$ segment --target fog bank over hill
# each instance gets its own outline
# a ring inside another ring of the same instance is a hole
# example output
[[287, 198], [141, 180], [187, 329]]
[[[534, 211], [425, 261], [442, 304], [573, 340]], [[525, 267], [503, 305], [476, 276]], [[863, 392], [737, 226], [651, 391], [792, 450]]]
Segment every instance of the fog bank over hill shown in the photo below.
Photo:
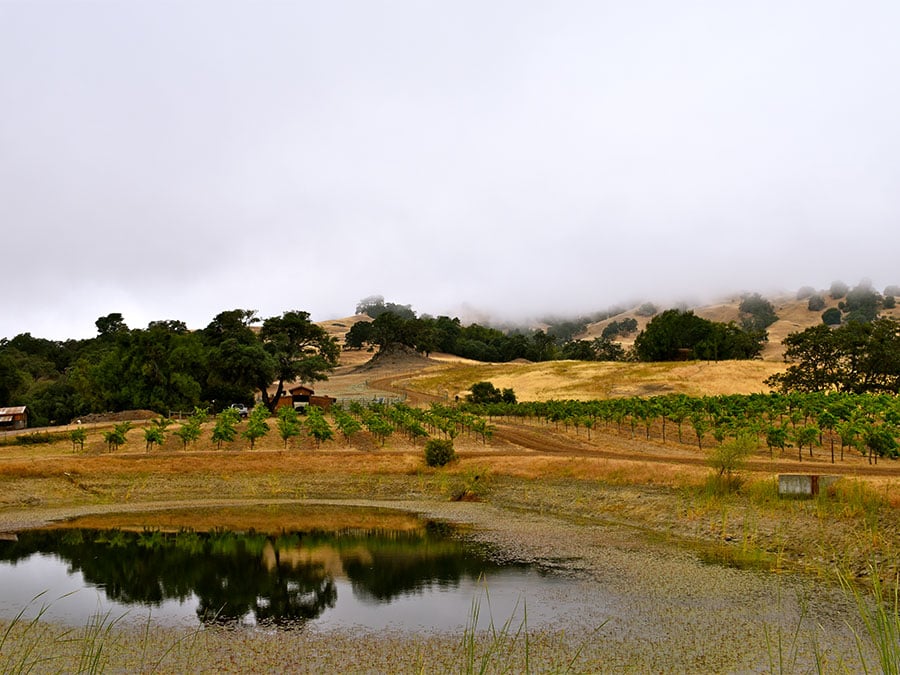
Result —
[[[548, 325], [574, 321], [597, 323], [621, 314], [653, 316], [638, 310], [646, 305], [658, 312], [673, 308], [694, 311], [712, 320], [727, 321], [736, 318], [737, 307], [743, 297], [757, 294], [776, 304], [805, 305], [808, 294], [812, 292], [828, 297], [833, 282], [850, 288], [870, 286], [874, 292], [881, 294], [897, 288], [893, 281], [880, 286], [865, 277], [851, 284], [837, 278], [819, 285], [803, 284], [793, 289], [769, 286], [769, 290], [746, 289], [729, 292], [712, 291], [679, 294], [665, 291], [675, 285], [658, 282], [659, 293], [639, 297], [623, 290], [621, 297], [627, 299], [607, 302], [612, 293], [574, 290], [565, 300], [557, 303], [528, 304], [528, 298], [516, 296], [507, 303], [500, 301], [461, 302], [456, 300], [441, 304], [440, 299], [425, 298], [420, 304], [413, 299], [424, 297], [420, 289], [387, 297], [377, 294], [360, 298], [334, 309], [315, 309], [323, 306], [323, 297], [309, 297], [310, 302], [297, 307], [274, 305], [271, 300], [260, 306], [251, 307], [229, 304], [213, 305], [208, 317], [196, 308], [190, 308], [180, 315], [164, 314], [165, 318], [185, 322], [192, 331], [202, 329], [220, 312], [229, 309], [256, 309], [260, 320], [293, 309], [308, 311], [314, 321], [341, 320], [353, 315], [361, 302], [371, 298], [380, 298], [389, 304], [397, 304], [420, 316], [447, 316], [459, 319], [465, 325], [474, 323], [504, 330], [527, 331], [544, 328]], [[38, 321], [30, 314], [16, 316], [0, 315], [0, 326], [9, 326], [5, 334], [0, 331], [0, 339], [28, 332], [37, 337], [60, 340], [96, 337], [95, 319], [118, 310], [110, 308], [101, 314], [86, 316], [84, 307], [66, 307], [59, 316]], [[145, 328], [150, 322], [163, 319], [132, 303], [120, 302], [117, 307], [126, 306], [126, 311], [119, 311], [130, 328]], [[802, 302], [794, 303], [801, 296]], [[80, 314], [77, 320], [70, 318]]]

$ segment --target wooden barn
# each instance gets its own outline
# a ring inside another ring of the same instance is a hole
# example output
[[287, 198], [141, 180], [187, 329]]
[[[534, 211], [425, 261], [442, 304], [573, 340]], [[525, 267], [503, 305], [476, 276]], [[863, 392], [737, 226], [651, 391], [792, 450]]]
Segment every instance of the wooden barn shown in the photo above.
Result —
[[26, 406], [18, 406], [16, 407], [0, 407], [0, 431], [16, 430], [25, 429], [28, 423]]
[[289, 389], [289, 393], [281, 397], [276, 405], [276, 410], [281, 407], [288, 406], [292, 406], [297, 410], [302, 412], [307, 407], [311, 405], [319, 407], [326, 411], [330, 409], [337, 399], [333, 397], [320, 395], [316, 395], [313, 389], [304, 385], [299, 385]]

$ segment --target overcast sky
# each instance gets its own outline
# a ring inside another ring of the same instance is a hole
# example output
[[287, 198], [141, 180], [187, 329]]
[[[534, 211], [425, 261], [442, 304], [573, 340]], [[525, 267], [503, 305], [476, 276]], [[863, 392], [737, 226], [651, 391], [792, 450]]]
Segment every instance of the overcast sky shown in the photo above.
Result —
[[25, 332], [56, 339], [94, 336], [97, 317], [120, 311], [131, 328], [170, 318], [201, 329], [221, 310], [246, 307], [268, 317], [290, 309], [307, 310], [316, 320], [351, 315], [359, 299], [376, 293], [432, 315], [484, 312], [506, 317], [596, 310], [636, 298], [664, 302], [731, 292], [826, 287], [835, 279], [900, 285], [900, 2], [885, 1], [619, 1], [375, 0], [306, 2], [0, 0], [0, 276], [3, 281], [0, 337]]

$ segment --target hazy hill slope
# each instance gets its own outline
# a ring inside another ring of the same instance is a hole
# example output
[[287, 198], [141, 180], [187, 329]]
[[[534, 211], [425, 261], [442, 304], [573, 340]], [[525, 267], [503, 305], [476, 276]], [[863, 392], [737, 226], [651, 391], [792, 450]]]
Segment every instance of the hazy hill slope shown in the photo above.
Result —
[[[781, 342], [789, 335], [821, 323], [822, 313], [829, 308], [836, 307], [840, 301], [831, 298], [827, 290], [818, 290], [818, 294], [825, 300], [825, 308], [814, 311], [808, 310], [808, 298], [797, 299], [796, 293], [775, 295], [762, 295], [773, 304], [778, 320], [768, 328], [769, 341], [762, 354], [763, 360], [782, 362], [784, 350]], [[637, 323], [637, 329], [629, 334], [619, 336], [614, 340], [627, 349], [632, 346], [636, 337], [646, 326], [653, 317], [637, 315], [638, 305], [629, 310], [605, 320], [590, 324], [575, 339], [590, 340], [601, 336], [604, 329], [612, 322], [632, 317]], [[719, 322], [740, 322], [740, 306], [742, 295], [733, 295], [714, 303], [699, 305], [681, 305], [679, 309], [689, 309], [702, 318]], [[352, 325], [360, 321], [371, 320], [365, 315], [357, 315], [319, 323], [340, 342]], [[900, 307], [881, 311], [881, 316], [900, 318]], [[354, 361], [366, 360], [372, 355], [362, 351]], [[660, 312], [670, 308], [664, 305], [657, 305]], [[366, 354], [365, 360], [361, 354]]]
[[[772, 303], [779, 319], [768, 328], [769, 341], [762, 354], [763, 360], [782, 361], [784, 351], [782, 342], [788, 335], [822, 323], [822, 314], [826, 309], [838, 306], [839, 300], [832, 299], [825, 290], [818, 292], [826, 302], [824, 309], [813, 311], [808, 310], [808, 298], [797, 299], [796, 294], [764, 297]], [[719, 322], [740, 321], [739, 307], [742, 297], [737, 295], [716, 303], [685, 307], [702, 318]], [[578, 336], [579, 339], [592, 339], [600, 336], [604, 328], [614, 321], [620, 321], [625, 318], [635, 318], [639, 328], [633, 333], [616, 339], [626, 349], [633, 344], [635, 338], [652, 318], [637, 316], [635, 308], [609, 319], [589, 325], [584, 333]], [[881, 310], [880, 315], [885, 317], [900, 318], [900, 307], [889, 310]], [[667, 307], [659, 305], [659, 311], [664, 311]]]

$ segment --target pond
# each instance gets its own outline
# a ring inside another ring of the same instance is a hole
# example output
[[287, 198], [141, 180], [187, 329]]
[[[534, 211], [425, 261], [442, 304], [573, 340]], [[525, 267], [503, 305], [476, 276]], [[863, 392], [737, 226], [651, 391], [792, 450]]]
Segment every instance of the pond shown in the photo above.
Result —
[[289, 627], [397, 629], [423, 631], [460, 629], [472, 623], [474, 600], [480, 603], [478, 627], [522, 620], [527, 610], [528, 626], [553, 623], [584, 601], [577, 582], [522, 563], [496, 561], [487, 550], [466, 542], [457, 529], [444, 523], [419, 519], [409, 514], [371, 509], [262, 507], [255, 509], [186, 510], [86, 518], [17, 533], [14, 540], [0, 541], [0, 618], [11, 619], [24, 609], [25, 620], [42, 613], [42, 618], [80, 627], [99, 614], [114, 619], [175, 625], [230, 624]]

